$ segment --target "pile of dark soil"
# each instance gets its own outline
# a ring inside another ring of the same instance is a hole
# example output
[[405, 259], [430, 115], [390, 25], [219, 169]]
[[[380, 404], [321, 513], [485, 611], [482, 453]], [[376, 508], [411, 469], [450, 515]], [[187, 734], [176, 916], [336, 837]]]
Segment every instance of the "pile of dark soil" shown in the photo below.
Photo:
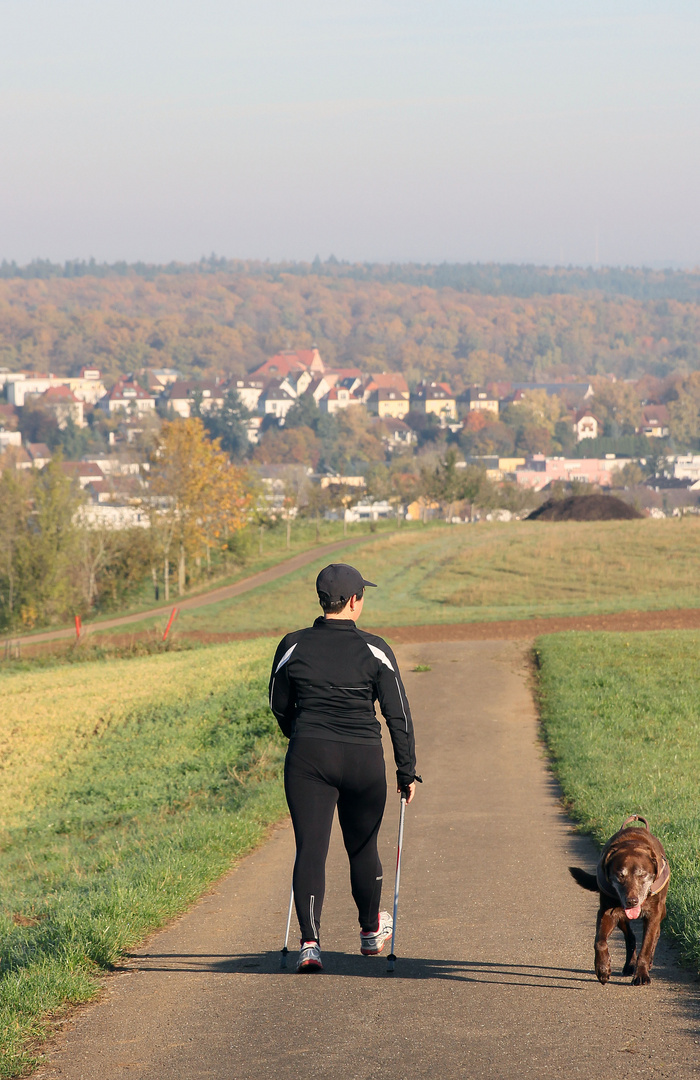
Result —
[[643, 515], [634, 508], [620, 499], [610, 495], [589, 494], [568, 497], [563, 499], [552, 499], [544, 503], [530, 514], [526, 520], [561, 521], [598, 521], [640, 519]]

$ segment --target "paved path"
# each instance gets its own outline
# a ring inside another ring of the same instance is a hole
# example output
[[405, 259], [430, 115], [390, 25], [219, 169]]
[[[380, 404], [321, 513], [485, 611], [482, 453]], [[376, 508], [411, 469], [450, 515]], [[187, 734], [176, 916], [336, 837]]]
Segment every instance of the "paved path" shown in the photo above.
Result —
[[[263, 571], [230, 585], [182, 599], [176, 597], [166, 605], [129, 615], [84, 624], [84, 631], [105, 631], [154, 618], [168, 618], [175, 604], [180, 610], [190, 610], [227, 600], [273, 581], [336, 551], [374, 539], [374, 535], [370, 534], [314, 547]], [[71, 628], [44, 632], [12, 639], [13, 643], [29, 645], [75, 637], [75, 630]]]
[[[45, 1080], [194, 1080], [203, 1076], [220, 1080], [297, 1080], [299, 1076], [360, 1080], [584, 1078], [697, 1076], [700, 995], [697, 982], [675, 968], [668, 946], [659, 947], [653, 986], [635, 989], [619, 976], [624, 951], [618, 941], [613, 951], [615, 978], [603, 989], [592, 975], [595, 898], [576, 887], [567, 872], [567, 864], [594, 865], [592, 845], [575, 835], [560, 810], [538, 741], [523, 645], [510, 642], [415, 644], [398, 650], [416, 717], [423, 787], [408, 811], [395, 975], [387, 976], [385, 958], [361, 958], [345, 859], [335, 832], [329, 863], [329, 885], [323, 916], [324, 975], [300, 977], [278, 969], [293, 850], [291, 828], [281, 828], [179, 921], [152, 938], [123, 973], [109, 979], [102, 1003], [84, 1010], [55, 1045], [40, 1075]], [[381, 839], [390, 902], [398, 807], [394, 797]], [[431, 664], [431, 672], [407, 674], [416, 663]]]

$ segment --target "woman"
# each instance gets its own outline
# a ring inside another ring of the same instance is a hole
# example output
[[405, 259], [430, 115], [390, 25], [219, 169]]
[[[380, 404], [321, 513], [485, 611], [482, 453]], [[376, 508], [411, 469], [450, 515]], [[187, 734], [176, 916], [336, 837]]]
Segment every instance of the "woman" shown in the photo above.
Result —
[[377, 700], [392, 737], [398, 788], [411, 803], [417, 782], [413, 728], [409, 706], [393, 652], [382, 638], [358, 630], [356, 623], [362, 613], [365, 587], [377, 587], [348, 564], [330, 564], [319, 573], [316, 587], [323, 614], [312, 626], [286, 635], [277, 647], [270, 679], [270, 705], [284, 734], [290, 739], [285, 765], [285, 790], [294, 828], [297, 848], [293, 884], [302, 945], [296, 971], [300, 972], [322, 971], [320, 948], [320, 921], [325, 888], [325, 866], [335, 805], [350, 865], [352, 893], [358, 909], [361, 953], [369, 956], [380, 953], [392, 932], [392, 917], [380, 909], [382, 868], [376, 846], [386, 800], [386, 779], [379, 724], [373, 705]]

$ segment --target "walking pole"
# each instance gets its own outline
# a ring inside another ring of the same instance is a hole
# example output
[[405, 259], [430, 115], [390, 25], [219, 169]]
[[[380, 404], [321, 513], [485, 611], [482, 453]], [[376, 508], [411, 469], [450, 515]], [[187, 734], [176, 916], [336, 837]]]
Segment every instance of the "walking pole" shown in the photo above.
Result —
[[395, 942], [400, 881], [401, 859], [403, 841], [404, 823], [406, 803], [406, 794], [402, 792], [401, 799], [398, 841], [397, 858], [395, 880], [393, 910], [393, 923], [391, 947], [391, 952], [387, 959], [387, 973], [393, 973], [396, 959], [395, 952]]
[[285, 970], [287, 966], [288, 944], [288, 940], [290, 929], [294, 900], [294, 893], [293, 882], [290, 891], [289, 906], [284, 945], [281, 951], [281, 956], [280, 967]]

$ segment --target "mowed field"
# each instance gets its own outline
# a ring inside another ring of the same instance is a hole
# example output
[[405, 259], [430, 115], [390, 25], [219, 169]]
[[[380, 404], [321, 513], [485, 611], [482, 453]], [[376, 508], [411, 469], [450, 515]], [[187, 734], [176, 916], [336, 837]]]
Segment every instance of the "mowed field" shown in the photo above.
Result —
[[627, 635], [614, 633], [570, 633], [540, 638], [535, 646], [539, 667], [540, 703], [544, 734], [569, 812], [602, 845], [631, 813], [639, 813], [647, 818], [651, 829], [663, 842], [671, 867], [667, 922], [663, 925], [678, 941], [684, 958], [698, 969], [700, 962], [700, 631], [660, 631]]
[[[437, 527], [385, 533], [350, 551], [336, 553], [333, 561], [351, 561], [380, 588], [368, 591], [363, 623], [368, 627], [381, 627], [483, 621], [700, 606], [700, 518], [593, 523], [519, 522]], [[236, 599], [181, 613], [177, 631], [224, 632], [282, 632], [312, 622], [319, 612], [314, 586], [316, 576], [324, 560]]]
[[280, 773], [284, 747], [266, 703], [270, 643], [261, 641], [135, 659], [62, 666], [0, 674], [0, 873], [2, 884], [0, 915], [0, 1077], [14, 1076], [32, 1060], [31, 1044], [44, 1033], [42, 1019], [65, 1003], [88, 1000], [97, 990], [96, 976], [149, 931], [185, 908], [240, 855], [260, 841], [267, 825], [285, 813]]

